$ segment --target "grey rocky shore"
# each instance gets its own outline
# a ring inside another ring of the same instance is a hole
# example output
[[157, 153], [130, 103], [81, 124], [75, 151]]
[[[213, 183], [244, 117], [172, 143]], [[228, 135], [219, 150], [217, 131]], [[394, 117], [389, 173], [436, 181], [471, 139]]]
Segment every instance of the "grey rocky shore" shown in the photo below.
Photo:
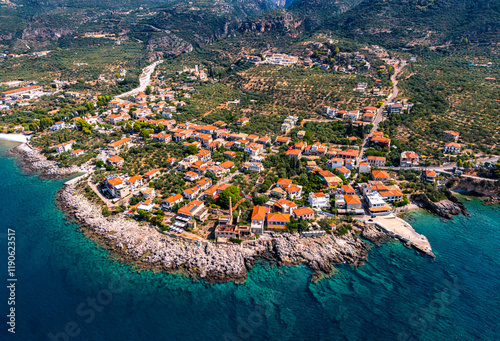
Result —
[[452, 219], [454, 215], [458, 215], [461, 214], [467, 216], [471, 216], [467, 211], [465, 206], [459, 201], [455, 202], [451, 200], [443, 200], [436, 203], [430, 203], [430, 207], [431, 211], [444, 218], [448, 219]]
[[119, 257], [121, 261], [128, 262], [139, 268], [164, 270], [168, 272], [183, 272], [194, 278], [203, 279], [210, 283], [233, 281], [240, 282], [244, 281], [258, 258], [266, 259], [279, 265], [293, 265], [304, 264], [319, 273], [332, 274], [334, 264], [346, 263], [353, 265], [362, 265], [366, 259], [370, 246], [355, 236], [354, 231], [342, 236], [327, 235], [311, 238], [287, 234], [267, 239], [261, 238], [257, 240], [244, 242], [240, 245], [217, 245], [210, 242], [192, 242], [165, 234], [148, 224], [142, 224], [124, 217], [115, 216], [105, 218], [101, 213], [101, 209], [89, 201], [79, 193], [73, 184], [66, 184], [58, 193], [58, 204], [69, 216], [76, 219], [87, 236], [98, 241]]
[[66, 177], [79, 172], [78, 166], [73, 166], [65, 168], [59, 167], [57, 163], [49, 160], [42, 154], [38, 151], [31, 148], [25, 143], [24, 143], [10, 150], [10, 153], [19, 156], [19, 162], [23, 170], [34, 173], [39, 174], [41, 178], [49, 179]]
[[461, 215], [470, 216], [464, 204], [455, 196], [451, 192], [447, 192], [447, 199], [442, 200], [438, 202], [433, 202], [425, 195], [420, 195], [419, 198], [418, 205], [422, 208], [426, 209], [435, 214], [445, 219], [453, 219], [453, 216], [463, 214]]

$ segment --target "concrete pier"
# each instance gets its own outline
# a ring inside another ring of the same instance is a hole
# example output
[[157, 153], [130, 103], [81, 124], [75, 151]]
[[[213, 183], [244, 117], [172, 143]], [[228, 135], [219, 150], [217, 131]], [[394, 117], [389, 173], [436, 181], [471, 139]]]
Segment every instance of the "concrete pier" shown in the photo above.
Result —
[[416, 249], [434, 258], [435, 256], [429, 242], [425, 236], [417, 233], [410, 224], [405, 221], [404, 220], [393, 215], [381, 216], [372, 218], [371, 221], [364, 221], [368, 224], [374, 224], [381, 228], [385, 232], [389, 235], [402, 241], [410, 245]]

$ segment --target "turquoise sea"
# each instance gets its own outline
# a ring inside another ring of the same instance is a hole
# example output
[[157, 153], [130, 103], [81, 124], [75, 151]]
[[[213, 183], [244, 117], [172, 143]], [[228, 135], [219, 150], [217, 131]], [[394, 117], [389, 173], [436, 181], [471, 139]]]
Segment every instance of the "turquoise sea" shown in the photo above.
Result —
[[[2, 285], [0, 291], [0, 340], [250, 340], [500, 340], [500, 210], [496, 207], [483, 206], [478, 198], [466, 203], [472, 217], [457, 217], [447, 223], [423, 211], [412, 212], [407, 218], [417, 231], [427, 236], [437, 256], [434, 261], [394, 241], [370, 251], [367, 263], [361, 267], [340, 266], [334, 275], [315, 284], [310, 282], [310, 271], [305, 267], [273, 267], [262, 261], [250, 273], [246, 284], [209, 285], [180, 276], [148, 271], [137, 272], [128, 265], [116, 262], [107, 252], [83, 236], [75, 224], [67, 222], [55, 205], [54, 196], [64, 181], [41, 181], [33, 176], [24, 175], [15, 165], [15, 159], [6, 156], [3, 152], [14, 145], [0, 141], [0, 257]], [[16, 334], [8, 333], [7, 232], [8, 228], [16, 230]]]

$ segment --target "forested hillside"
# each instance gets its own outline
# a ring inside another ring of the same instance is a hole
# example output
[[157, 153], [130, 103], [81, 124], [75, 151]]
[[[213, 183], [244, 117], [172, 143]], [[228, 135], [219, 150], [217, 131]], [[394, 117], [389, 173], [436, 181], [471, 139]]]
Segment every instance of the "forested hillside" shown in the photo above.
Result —
[[332, 29], [349, 37], [369, 41], [376, 41], [387, 46], [397, 47], [420, 44], [439, 44], [459, 41], [466, 39], [480, 43], [498, 42], [500, 35], [500, 2], [496, 0], [365, 0], [353, 9], [341, 15], [333, 16], [321, 26], [325, 29]]
[[192, 1], [182, 0], [143, 0], [135, 1], [127, 0], [105, 1], [61, 0], [35, 1], [31, 0], [5, 0], [0, 3], [0, 49], [18, 53], [46, 47], [53, 47], [62, 38], [85, 32], [99, 32], [125, 35], [130, 33], [132, 37], [146, 42], [150, 39], [166, 36], [170, 32], [176, 32], [181, 38], [191, 42], [209, 42], [227, 34], [230, 28], [235, 28], [247, 17], [289, 4], [289, 0], [196, 0]]

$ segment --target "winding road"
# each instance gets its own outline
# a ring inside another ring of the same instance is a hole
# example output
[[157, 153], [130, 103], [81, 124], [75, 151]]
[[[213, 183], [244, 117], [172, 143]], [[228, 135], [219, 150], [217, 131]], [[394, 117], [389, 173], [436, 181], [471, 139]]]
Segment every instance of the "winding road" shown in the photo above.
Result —
[[[397, 86], [398, 82], [397, 77], [400, 72], [404, 67], [407, 64], [406, 61], [402, 61], [398, 68], [395, 68], [395, 73], [391, 77], [391, 81], [393, 84], [393, 88], [391, 93], [384, 102], [381, 107], [377, 110], [376, 114], [372, 123], [373, 127], [369, 133], [365, 137], [362, 144], [362, 148], [358, 155], [356, 159], [356, 165], [359, 165], [365, 153], [369, 146], [369, 140], [372, 136], [374, 132], [378, 130], [379, 125], [384, 119], [383, 111], [387, 104], [397, 97], [399, 90]], [[357, 171], [352, 178], [351, 183], [355, 181], [359, 174]]]
[[[443, 164], [439, 166], [417, 167], [404, 167], [406, 168], [398, 167], [381, 167], [379, 168], [393, 170], [407, 169], [424, 171], [425, 170], [431, 170], [437, 173], [442, 173], [450, 175], [453, 175], [453, 168], [457, 166], [455, 162], [449, 162]], [[493, 157], [479, 158], [475, 161], [478, 163], [484, 163], [488, 162], [493, 164], [499, 161], [499, 157], [497, 156]], [[461, 177], [465, 177], [479, 180], [483, 180], [495, 182], [499, 180], [470, 175], [462, 174]]]
[[121, 98], [131, 96], [135, 96], [141, 92], [144, 92], [149, 84], [151, 83], [151, 76], [153, 73], [157, 65], [163, 62], [163, 60], [158, 60], [144, 68], [142, 73], [139, 78], [140, 86], [132, 90], [114, 97], [119, 98]]
[[402, 61], [398, 68], [395, 68], [395, 73], [391, 77], [391, 81], [393, 84], [393, 89], [391, 93], [384, 102], [382, 106], [378, 109], [374, 119], [372, 123], [373, 127], [369, 134], [367, 134], [363, 142], [363, 146], [356, 160], [356, 163], [358, 166], [369, 145], [369, 140], [374, 132], [378, 130], [379, 124], [384, 120], [383, 111], [387, 104], [397, 97], [399, 90], [397, 85], [398, 83], [397, 77], [400, 72], [404, 67], [406, 65], [406, 61]]

